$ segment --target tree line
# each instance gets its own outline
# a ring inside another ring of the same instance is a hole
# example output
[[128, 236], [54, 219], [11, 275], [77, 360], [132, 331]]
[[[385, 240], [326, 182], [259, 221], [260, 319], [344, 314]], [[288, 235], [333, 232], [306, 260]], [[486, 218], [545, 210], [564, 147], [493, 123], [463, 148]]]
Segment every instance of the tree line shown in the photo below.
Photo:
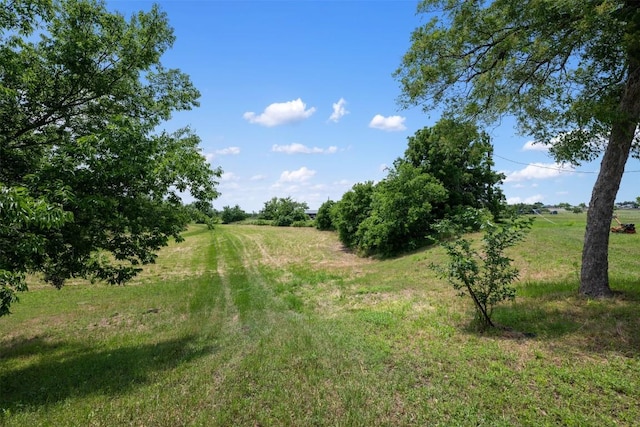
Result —
[[447, 218], [468, 231], [478, 230], [484, 219], [500, 220], [506, 208], [504, 196], [499, 186], [505, 176], [492, 170], [493, 162], [492, 157], [493, 149], [489, 136], [470, 122], [460, 122], [449, 119], [442, 119], [432, 127], [425, 127], [408, 138], [408, 146], [403, 157], [396, 159], [383, 180], [375, 184], [371, 181], [356, 184], [336, 202], [327, 200], [319, 209], [316, 220], [317, 229], [326, 230], [336, 230], [341, 241], [345, 246], [362, 255], [390, 256], [421, 247], [438, 239], [436, 224]]

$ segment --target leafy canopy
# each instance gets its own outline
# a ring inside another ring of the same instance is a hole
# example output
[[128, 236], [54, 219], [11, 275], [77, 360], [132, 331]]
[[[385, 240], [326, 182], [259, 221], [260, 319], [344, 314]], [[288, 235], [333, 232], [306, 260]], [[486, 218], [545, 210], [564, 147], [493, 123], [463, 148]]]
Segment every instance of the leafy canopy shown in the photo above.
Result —
[[305, 212], [308, 208], [307, 202], [296, 202], [291, 197], [281, 198], [275, 197], [264, 203], [263, 209], [259, 212], [259, 216], [263, 219], [267, 220], [271, 220], [273, 225], [280, 226], [290, 226], [297, 222], [304, 221], [309, 218]]
[[182, 206], [180, 194], [187, 191], [198, 201], [209, 204], [217, 195], [215, 179], [222, 173], [219, 169], [211, 169], [200, 153], [198, 136], [187, 127], [170, 133], [157, 129], [175, 111], [196, 107], [199, 93], [184, 73], [163, 67], [160, 58], [172, 45], [174, 37], [165, 15], [157, 6], [128, 18], [108, 11], [103, 2], [92, 0], [45, 1], [41, 0], [15, 0], [0, 4], [0, 210], [0, 315], [6, 314], [10, 303], [16, 300], [15, 291], [25, 290], [25, 273], [42, 272], [47, 281], [59, 288], [70, 277], [88, 277], [121, 284], [134, 276], [141, 264], [153, 262], [157, 250], [172, 238], [179, 239], [190, 218]]
[[377, 254], [387, 256], [418, 248], [431, 241], [434, 234], [433, 224], [444, 218], [455, 218], [466, 226], [479, 227], [478, 223], [465, 215], [468, 208], [485, 209], [495, 218], [499, 217], [503, 209], [504, 196], [498, 187], [504, 175], [492, 171], [492, 146], [488, 136], [471, 124], [442, 118], [436, 125], [419, 130], [413, 136], [408, 138], [408, 147], [403, 157], [396, 159], [386, 178], [375, 185], [371, 182], [354, 186], [332, 209], [333, 223], [338, 231], [340, 239], [347, 247], [365, 255]]
[[[429, 22], [412, 33], [410, 47], [395, 74], [402, 87], [401, 104], [405, 106], [420, 104], [428, 111], [443, 103], [448, 114], [492, 122], [507, 112], [515, 115], [523, 133], [534, 136], [536, 141], [551, 145], [550, 149], [558, 160], [576, 163], [592, 160], [602, 152], [612, 124], [620, 117], [619, 99], [626, 80], [629, 52], [640, 53], [640, 9], [622, 0], [553, 0], [499, 1], [423, 0], [418, 11], [432, 17]], [[640, 144], [637, 138], [634, 143], [635, 156], [640, 155]]]

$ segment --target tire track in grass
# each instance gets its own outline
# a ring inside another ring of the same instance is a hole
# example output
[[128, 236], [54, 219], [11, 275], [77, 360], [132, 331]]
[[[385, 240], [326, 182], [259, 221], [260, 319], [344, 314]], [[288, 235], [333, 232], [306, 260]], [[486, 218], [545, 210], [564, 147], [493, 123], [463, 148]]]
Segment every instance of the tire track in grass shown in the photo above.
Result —
[[[216, 281], [221, 288], [220, 295], [225, 296], [226, 305], [218, 308], [225, 311], [224, 322], [225, 331], [221, 337], [222, 348], [218, 356], [211, 383], [200, 402], [201, 413], [194, 423], [198, 424], [207, 422], [216, 425], [273, 425], [290, 424], [307, 425], [325, 417], [348, 412], [349, 405], [363, 406], [362, 383], [368, 375], [361, 373], [356, 381], [344, 375], [359, 370], [367, 358], [366, 344], [349, 333], [343, 333], [334, 322], [321, 320], [311, 313], [302, 314], [287, 308], [287, 304], [274, 290], [275, 280], [262, 269], [264, 247], [259, 247], [251, 236], [234, 227], [219, 227], [214, 233], [216, 269]], [[282, 265], [281, 269], [288, 270], [289, 265]]]
[[259, 320], [267, 305], [270, 298], [265, 288], [265, 282], [256, 270], [247, 268], [246, 258], [251, 255], [246, 253], [243, 243], [238, 236], [232, 234], [227, 229], [217, 233], [218, 251], [218, 261], [223, 267], [222, 281], [226, 289], [225, 293], [229, 294], [236, 310], [240, 321], [244, 328], [249, 327], [249, 323]]

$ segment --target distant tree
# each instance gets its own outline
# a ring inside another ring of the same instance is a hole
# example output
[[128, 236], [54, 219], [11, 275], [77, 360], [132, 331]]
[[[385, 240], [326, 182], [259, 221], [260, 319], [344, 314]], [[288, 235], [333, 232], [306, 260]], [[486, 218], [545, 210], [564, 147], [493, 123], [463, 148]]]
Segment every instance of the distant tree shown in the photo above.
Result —
[[280, 202], [277, 197], [273, 197], [273, 198], [266, 202], [264, 202], [264, 208], [259, 211], [258, 216], [262, 219], [269, 220], [273, 220], [277, 213], [278, 206]]
[[291, 197], [281, 198], [275, 197], [265, 203], [264, 206], [259, 215], [262, 219], [271, 220], [274, 226], [289, 226], [296, 222], [308, 220], [308, 216], [305, 212], [308, 208], [307, 202], [296, 202]]
[[355, 184], [350, 191], [346, 192], [332, 210], [333, 212], [334, 223], [340, 240], [347, 248], [353, 249], [358, 246], [358, 241], [357, 232], [360, 225], [369, 215], [371, 211], [371, 203], [374, 190], [374, 186], [372, 181], [366, 181], [368, 182]]
[[624, 201], [616, 204], [619, 206], [629, 206], [635, 208], [639, 207], [637, 206], [639, 205], [635, 202], [637, 201]]
[[210, 202], [197, 201], [187, 204], [185, 207], [191, 220], [192, 221], [198, 224], [206, 224], [212, 229], [216, 220], [217, 214]]
[[91, 0], [60, 1], [14, 0], [0, 3], [0, 315], [6, 314], [18, 291], [26, 289], [25, 273], [43, 272], [44, 279], [58, 288], [70, 277], [101, 279], [113, 284], [126, 282], [140, 270], [140, 265], [154, 261], [156, 251], [172, 237], [178, 240], [191, 219], [180, 198], [180, 193], [187, 191], [198, 201], [209, 204], [217, 195], [215, 179], [221, 175], [220, 169], [212, 170], [200, 153], [198, 136], [187, 128], [165, 133], [158, 128], [174, 111], [187, 110], [197, 105], [199, 94], [186, 75], [177, 70], [164, 68], [159, 57], [173, 45], [174, 37], [165, 15], [156, 6], [127, 20], [120, 14], [109, 12], [103, 2]]
[[220, 214], [220, 218], [222, 223], [227, 224], [244, 220], [248, 217], [248, 214], [240, 208], [240, 206], [236, 204], [234, 207], [224, 206], [222, 211]]
[[320, 207], [317, 213], [315, 221], [317, 229], [325, 231], [331, 230], [335, 230], [335, 227], [333, 223], [333, 215], [332, 211], [336, 203], [331, 200], [326, 200]]
[[418, 11], [431, 14], [431, 19], [412, 33], [412, 43], [395, 75], [402, 85], [401, 105], [405, 106], [422, 105], [426, 111], [444, 105], [446, 115], [492, 123], [506, 114], [514, 114], [523, 132], [533, 136], [536, 141], [550, 146], [550, 151], [557, 160], [576, 164], [594, 159], [603, 154], [600, 171], [592, 192], [583, 247], [580, 290], [582, 294], [596, 297], [612, 295], [608, 275], [608, 259], [609, 227], [615, 200], [629, 155], [640, 156], [640, 141], [636, 133], [640, 118], [640, 2], [628, 0], [610, 0], [592, 1], [574, 0], [551, 2], [533, 0], [475, 1], [422, 0]]

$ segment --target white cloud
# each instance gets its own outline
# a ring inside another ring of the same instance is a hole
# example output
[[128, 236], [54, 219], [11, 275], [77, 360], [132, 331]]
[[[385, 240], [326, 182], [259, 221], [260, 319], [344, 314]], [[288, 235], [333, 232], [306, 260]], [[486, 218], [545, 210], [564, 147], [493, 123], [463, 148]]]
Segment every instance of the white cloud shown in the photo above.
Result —
[[231, 146], [233, 147], [229, 147], [215, 151], [215, 154], [222, 155], [236, 155], [240, 153], [240, 149], [239, 147], [235, 147]]
[[266, 107], [263, 113], [258, 115], [253, 112], [247, 112], [243, 114], [244, 119], [254, 124], [258, 124], [269, 127], [298, 122], [308, 118], [316, 111], [315, 106], [307, 109], [305, 104], [299, 97], [298, 99], [282, 103], [274, 103]]
[[536, 195], [524, 198], [519, 197], [515, 197], [507, 198], [507, 203], [510, 204], [519, 204], [517, 203], [531, 204], [544, 201], [543, 200], [543, 196], [539, 194]]
[[268, 177], [265, 175], [257, 174], [259, 175], [255, 175], [250, 178], [250, 181], [261, 181], [266, 179]]
[[344, 99], [345, 98], [340, 98], [340, 100], [336, 103], [332, 104], [333, 108], [333, 112], [329, 118], [329, 120], [334, 121], [332, 122], [337, 122], [343, 117], [347, 114], [349, 114], [349, 110], [348, 112], [345, 107], [347, 103]]
[[272, 152], [279, 152], [289, 154], [332, 154], [337, 152], [337, 146], [331, 146], [326, 149], [315, 147], [311, 148], [299, 143], [294, 143], [289, 145], [272, 145]]
[[573, 167], [569, 165], [565, 165], [557, 163], [550, 164], [538, 163], [533, 163], [526, 166], [525, 168], [518, 171], [507, 173], [504, 181], [505, 183], [512, 182], [517, 182], [535, 179], [548, 179], [555, 178], [564, 173], [570, 173], [573, 171]]
[[525, 143], [522, 148], [523, 151], [539, 151], [546, 152], [549, 150], [549, 146], [541, 143], [536, 143], [536, 141], [532, 140], [530, 140]]
[[369, 124], [369, 127], [372, 128], [379, 129], [387, 131], [402, 131], [407, 129], [404, 123], [406, 119], [405, 117], [397, 116], [393, 116], [385, 117], [379, 114], [376, 114]]
[[301, 167], [300, 169], [293, 171], [283, 171], [278, 182], [281, 183], [287, 182], [296, 183], [301, 183], [307, 181], [315, 175], [316, 171], [308, 169], [307, 167]]
[[220, 178], [221, 183], [222, 182], [226, 182], [237, 181], [240, 179], [238, 175], [232, 172], [224, 172]]

